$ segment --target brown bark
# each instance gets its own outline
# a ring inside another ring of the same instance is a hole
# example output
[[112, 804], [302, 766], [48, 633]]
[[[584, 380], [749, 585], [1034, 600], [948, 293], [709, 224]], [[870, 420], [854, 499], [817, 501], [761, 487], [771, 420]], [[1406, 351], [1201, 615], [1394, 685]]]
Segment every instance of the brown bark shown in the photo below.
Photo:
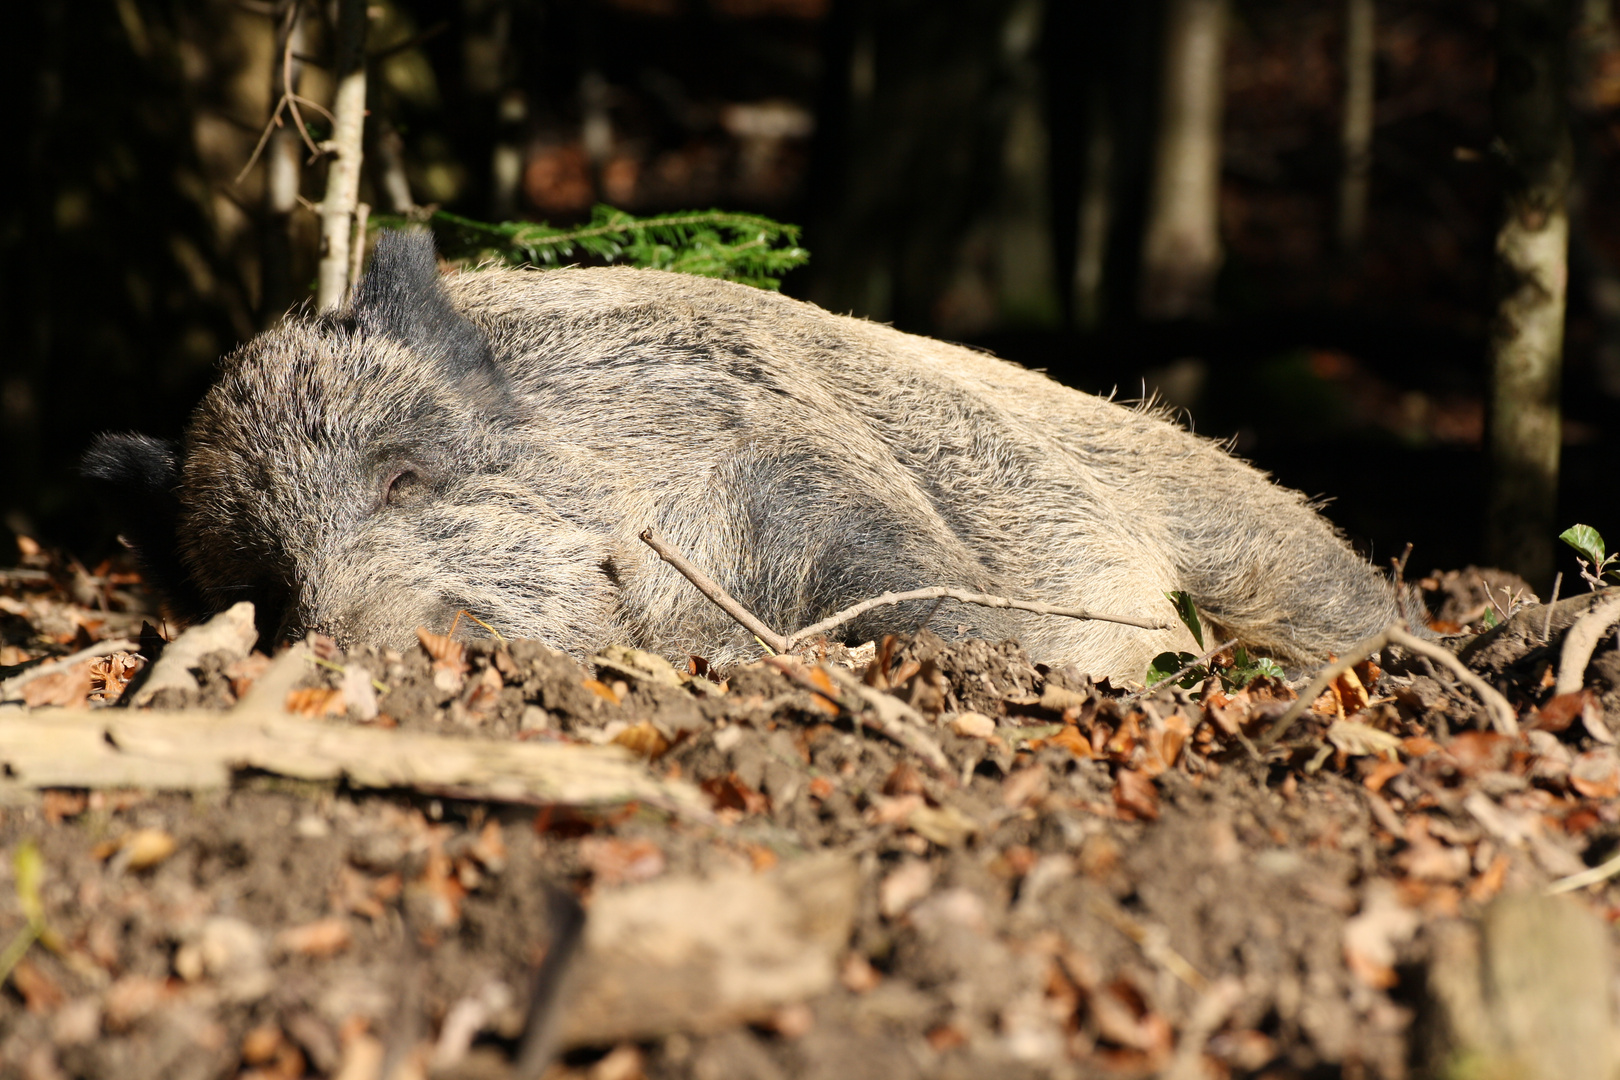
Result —
[[1218, 219], [1225, 30], [1228, 18], [1227, 0], [1167, 0], [1156, 157], [1144, 245], [1140, 302], [1143, 315], [1152, 318], [1176, 318], [1208, 314], [1212, 308], [1214, 283], [1221, 259]]
[[324, 147], [329, 153], [326, 195], [320, 207], [321, 229], [321, 251], [317, 291], [317, 306], [322, 312], [336, 310], [345, 302], [350, 282], [351, 255], [362, 158], [366, 91], [365, 48], [367, 13], [365, 0], [339, 0], [337, 5], [335, 89], [332, 112], [335, 118], [332, 137]]
[[1567, 197], [1573, 159], [1565, 96], [1569, 0], [1502, 0], [1498, 7], [1497, 82], [1494, 92], [1497, 142], [1506, 164], [1503, 212], [1496, 243], [1497, 304], [1490, 345], [1492, 385], [1488, 428], [1491, 477], [1487, 508], [1487, 556], [1492, 563], [1520, 574], [1539, 588], [1547, 585], [1553, 570], [1561, 426], [1559, 400], [1569, 232]]

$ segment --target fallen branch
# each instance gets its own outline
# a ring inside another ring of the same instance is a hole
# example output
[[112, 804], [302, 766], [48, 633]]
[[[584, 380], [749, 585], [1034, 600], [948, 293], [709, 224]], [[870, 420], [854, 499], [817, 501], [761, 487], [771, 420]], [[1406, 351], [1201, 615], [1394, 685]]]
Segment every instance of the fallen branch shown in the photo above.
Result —
[[1435, 661], [1446, 667], [1478, 696], [1484, 704], [1498, 733], [1513, 736], [1518, 734], [1517, 716], [1508, 700], [1467, 667], [1458, 657], [1442, 647], [1418, 638], [1409, 633], [1404, 623], [1395, 623], [1351, 647], [1344, 656], [1325, 667], [1289, 708], [1256, 743], [1258, 749], [1264, 751], [1274, 744], [1328, 687], [1338, 677], [1385, 647], [1392, 644]]
[[947, 599], [986, 607], [1018, 610], [1079, 620], [1103, 621], [1150, 630], [1169, 629], [1170, 622], [1107, 614], [1083, 609], [1015, 599], [943, 586], [935, 586], [895, 593], [889, 592], [861, 602], [796, 632], [787, 638], [792, 648], [854, 619], [874, 608], [918, 600]]
[[1601, 603], [1580, 617], [1567, 632], [1561, 653], [1554, 693], [1558, 695], [1579, 691], [1582, 687], [1587, 666], [1598, 644], [1613, 624], [1620, 620], [1620, 595], [1616, 595]]
[[726, 592], [720, 585], [663, 542], [650, 528], [640, 533], [640, 539], [693, 584], [702, 593], [774, 652], [787, 653], [807, 642], [878, 607], [895, 605], [909, 601], [950, 599], [986, 607], [1018, 610], [1079, 620], [1104, 621], [1150, 630], [1168, 629], [1172, 624], [1166, 621], [1107, 614], [1083, 609], [1015, 599], [943, 586], [928, 587], [896, 593], [888, 592], [856, 604], [785, 637], [771, 629]]
[[238, 707], [227, 712], [112, 709], [51, 710], [10, 717], [0, 727], [0, 770], [25, 786], [85, 788], [128, 787], [195, 791], [228, 786], [235, 771], [249, 769], [286, 777], [320, 781], [344, 780], [355, 787], [407, 789], [434, 795], [534, 805], [603, 806], [639, 802], [703, 821], [710, 818], [703, 796], [688, 784], [652, 776], [641, 762], [615, 748], [462, 738], [310, 721], [269, 710]]
[[708, 599], [775, 652], [786, 653], [790, 651], [789, 640], [771, 629], [731, 596], [725, 589], [673, 549], [668, 546], [649, 528], [640, 533], [640, 539], [689, 581]]

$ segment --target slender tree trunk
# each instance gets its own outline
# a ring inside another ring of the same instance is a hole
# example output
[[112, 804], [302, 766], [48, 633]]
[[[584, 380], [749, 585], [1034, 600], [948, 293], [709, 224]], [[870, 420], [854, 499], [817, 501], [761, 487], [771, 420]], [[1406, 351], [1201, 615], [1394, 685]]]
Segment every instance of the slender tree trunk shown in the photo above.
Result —
[[326, 195], [320, 207], [321, 243], [317, 295], [318, 309], [324, 312], [338, 309], [345, 301], [350, 283], [351, 244], [364, 241], [354, 236], [363, 146], [366, 89], [365, 50], [367, 11], [366, 0], [337, 0], [334, 73], [336, 84], [332, 111], [335, 118], [332, 137], [326, 146], [329, 154]]
[[1086, 121], [1085, 151], [1078, 218], [1078, 231], [1074, 278], [1074, 308], [1079, 325], [1086, 330], [1093, 330], [1101, 323], [1104, 313], [1104, 278], [1113, 213], [1113, 184], [1115, 151], [1113, 120], [1103, 79], [1094, 77], [1088, 79], [1085, 95]]
[[1493, 99], [1498, 144], [1506, 164], [1503, 213], [1496, 244], [1497, 306], [1490, 344], [1492, 387], [1489, 416], [1491, 480], [1487, 510], [1487, 557], [1544, 589], [1552, 575], [1560, 443], [1559, 387], [1567, 279], [1568, 225], [1567, 195], [1573, 162], [1566, 102], [1566, 66], [1570, 25], [1568, 0], [1498, 0], [1497, 75]]
[[1375, 98], [1375, 0], [1345, 0], [1344, 70], [1345, 74], [1343, 123], [1341, 132], [1342, 170], [1339, 187], [1337, 233], [1341, 249], [1350, 253], [1360, 248], [1364, 232], [1368, 195]]
[[[296, 301], [300, 290], [295, 286], [293, 220], [301, 185], [302, 138], [291, 118], [284, 110], [281, 126], [272, 132], [265, 151], [265, 210], [261, 248], [260, 326], [274, 325]], [[301, 0], [287, 0], [285, 12], [277, 26], [276, 49], [272, 65], [271, 107], [286, 93], [297, 93], [303, 66], [297, 55], [308, 52]]]
[[1156, 158], [1144, 244], [1140, 306], [1144, 317], [1175, 318], [1208, 314], [1212, 308], [1214, 283], [1221, 259], [1218, 225], [1224, 46], [1228, 0], [1167, 0]]

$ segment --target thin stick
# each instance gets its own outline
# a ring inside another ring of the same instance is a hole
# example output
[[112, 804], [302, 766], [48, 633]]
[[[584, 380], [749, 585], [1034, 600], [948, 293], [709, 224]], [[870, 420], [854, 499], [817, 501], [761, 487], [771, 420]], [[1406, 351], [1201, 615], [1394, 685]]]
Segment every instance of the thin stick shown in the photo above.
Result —
[[1267, 751], [1292, 725], [1333, 681], [1389, 644], [1388, 628], [1355, 644], [1342, 656], [1324, 668], [1291, 705], [1255, 743], [1257, 750]]
[[1386, 631], [1390, 643], [1437, 661], [1446, 667], [1478, 696], [1485, 705], [1497, 733], [1515, 738], [1519, 733], [1517, 717], [1512, 706], [1504, 696], [1468, 668], [1455, 654], [1440, 646], [1412, 636], [1404, 625], [1394, 625]]
[[1172, 674], [1156, 683], [1151, 687], [1146, 687], [1125, 696], [1123, 700], [1130, 701], [1168, 685], [1172, 685], [1191, 669], [1207, 662], [1213, 657], [1228, 648], [1236, 645], [1239, 640], [1234, 638], [1216, 646], [1201, 656], [1194, 659]]
[[873, 609], [915, 600], [946, 599], [988, 607], [1013, 609], [1080, 620], [1104, 621], [1151, 630], [1168, 629], [1171, 624], [1161, 620], [1153, 620], [1107, 614], [1037, 602], [1017, 600], [999, 596], [968, 591], [946, 586], [935, 586], [896, 593], [886, 592], [877, 597], [860, 602], [789, 636], [788, 641], [795, 646], [852, 620]]
[[1402, 584], [1404, 577], [1404, 572], [1413, 549], [1413, 543], [1408, 541], [1400, 557], [1391, 560], [1392, 564], [1394, 584], [1397, 588]]
[[1560, 695], [1580, 690], [1584, 681], [1585, 670], [1597, 645], [1611, 625], [1620, 620], [1620, 592], [1580, 616], [1567, 632], [1561, 655], [1554, 693]]
[[1620, 855], [1616, 855], [1597, 866], [1559, 879], [1545, 889], [1545, 895], [1556, 895], [1582, 888], [1605, 881], [1620, 874]]
[[720, 585], [688, 561], [678, 552], [669, 547], [649, 528], [640, 533], [640, 539], [689, 581], [709, 600], [775, 652], [784, 654], [792, 650], [789, 640], [771, 629], [726, 592]]
[[32, 667], [0, 683], [0, 699], [4, 699], [7, 693], [39, 678], [68, 669], [85, 660], [110, 655], [117, 652], [137, 652], [140, 647], [137, 642], [126, 639], [115, 639], [101, 642], [67, 656]]
[[1357, 643], [1343, 657], [1324, 668], [1289, 708], [1256, 743], [1258, 749], [1265, 750], [1273, 745], [1335, 679], [1386, 646], [1393, 644], [1442, 664], [1475, 693], [1485, 705], [1495, 729], [1501, 734], [1515, 736], [1519, 733], [1517, 719], [1511, 704], [1500, 693], [1466, 667], [1458, 657], [1444, 648], [1411, 635], [1403, 623], [1395, 623], [1380, 632]]
[[1550, 639], [1550, 626], [1554, 606], [1557, 602], [1562, 580], [1562, 570], [1556, 572], [1551, 598], [1547, 603], [1542, 636], [1543, 644], [1547, 644]]

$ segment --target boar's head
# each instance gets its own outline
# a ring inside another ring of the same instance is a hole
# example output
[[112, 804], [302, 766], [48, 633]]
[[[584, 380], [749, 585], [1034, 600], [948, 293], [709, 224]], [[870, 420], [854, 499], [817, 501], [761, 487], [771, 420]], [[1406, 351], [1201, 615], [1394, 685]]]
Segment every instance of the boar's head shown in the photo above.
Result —
[[335, 315], [295, 315], [226, 358], [221, 377], [199, 405], [179, 446], [139, 435], [102, 435], [84, 458], [85, 473], [109, 484], [127, 525], [125, 536], [149, 578], [180, 617], [195, 618], [243, 599], [255, 601], [266, 642], [320, 630], [346, 643], [408, 644], [418, 626], [443, 632], [464, 608], [512, 633], [530, 633], [611, 601], [611, 556], [555, 506], [570, 504], [537, 480], [544, 458], [483, 332], [454, 309], [440, 283], [430, 237], [385, 233], [349, 310]]

